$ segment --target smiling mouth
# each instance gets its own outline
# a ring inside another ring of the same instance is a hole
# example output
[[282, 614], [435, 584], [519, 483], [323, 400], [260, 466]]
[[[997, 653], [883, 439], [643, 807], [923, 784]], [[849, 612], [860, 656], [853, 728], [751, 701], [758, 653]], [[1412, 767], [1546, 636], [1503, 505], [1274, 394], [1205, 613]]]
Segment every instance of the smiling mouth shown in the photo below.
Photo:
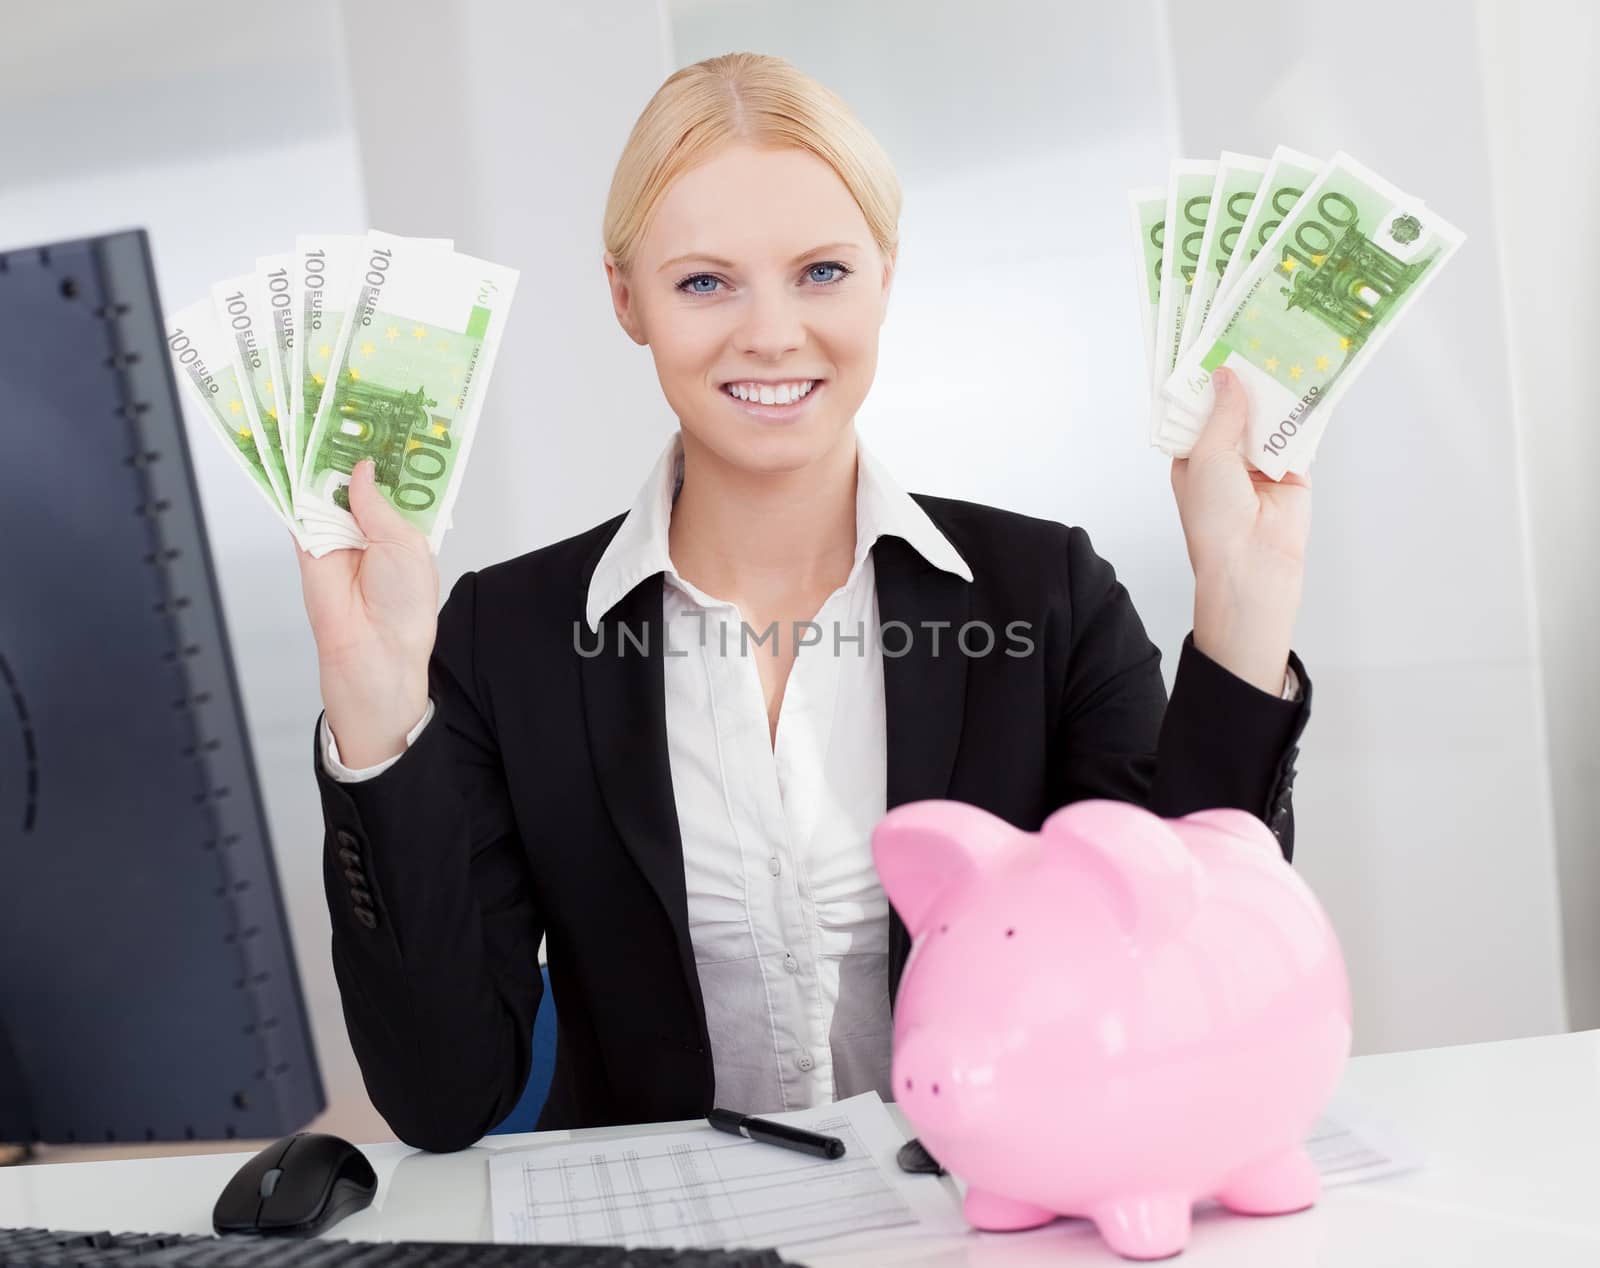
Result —
[[737, 381], [723, 384], [721, 389], [724, 394], [748, 404], [757, 404], [775, 407], [799, 403], [824, 382], [820, 378], [791, 381], [774, 385], [768, 385]]

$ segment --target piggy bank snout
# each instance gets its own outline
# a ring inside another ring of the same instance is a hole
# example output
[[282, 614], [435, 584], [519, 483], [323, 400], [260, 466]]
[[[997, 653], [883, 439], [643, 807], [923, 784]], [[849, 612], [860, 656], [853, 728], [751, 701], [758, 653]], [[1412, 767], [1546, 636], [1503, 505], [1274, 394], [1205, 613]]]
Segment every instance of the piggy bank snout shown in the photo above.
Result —
[[894, 1098], [918, 1129], [937, 1128], [956, 1130], [973, 1120], [977, 1113], [974, 1103], [975, 1076], [981, 1077], [975, 1054], [967, 1052], [956, 1036], [944, 1031], [918, 1028], [898, 1038], [892, 1068]]

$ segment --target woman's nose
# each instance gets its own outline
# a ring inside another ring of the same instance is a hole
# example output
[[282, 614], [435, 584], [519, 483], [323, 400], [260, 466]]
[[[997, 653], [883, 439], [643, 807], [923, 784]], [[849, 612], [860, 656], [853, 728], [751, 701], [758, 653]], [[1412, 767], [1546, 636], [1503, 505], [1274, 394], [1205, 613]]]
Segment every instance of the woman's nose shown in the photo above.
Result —
[[802, 346], [805, 340], [805, 329], [798, 302], [791, 297], [757, 289], [750, 293], [750, 301], [741, 316], [734, 334], [734, 346], [742, 353], [768, 360], [776, 360]]

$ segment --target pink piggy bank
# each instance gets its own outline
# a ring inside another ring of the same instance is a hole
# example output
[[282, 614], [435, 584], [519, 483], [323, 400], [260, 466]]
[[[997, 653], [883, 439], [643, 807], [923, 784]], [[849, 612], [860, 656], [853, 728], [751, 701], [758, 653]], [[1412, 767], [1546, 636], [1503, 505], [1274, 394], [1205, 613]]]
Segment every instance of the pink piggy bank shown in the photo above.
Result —
[[871, 837], [876, 865], [887, 894], [915, 939], [896, 1000], [892, 1079], [896, 1100], [933, 1156], [969, 1184], [963, 1213], [980, 1230], [1022, 1230], [1066, 1214], [1092, 1219], [1106, 1243], [1124, 1257], [1154, 1260], [1181, 1252], [1188, 1240], [1193, 1202], [1212, 1196], [1232, 1211], [1264, 1216], [1304, 1209], [1317, 1201], [1321, 1183], [1303, 1143], [1338, 1081], [1351, 1044], [1349, 987], [1341, 950], [1325, 913], [1259, 818], [1223, 808], [1167, 820], [1130, 803], [1096, 799], [1063, 806], [1031, 834], [965, 802], [926, 799], [896, 807], [881, 819]]

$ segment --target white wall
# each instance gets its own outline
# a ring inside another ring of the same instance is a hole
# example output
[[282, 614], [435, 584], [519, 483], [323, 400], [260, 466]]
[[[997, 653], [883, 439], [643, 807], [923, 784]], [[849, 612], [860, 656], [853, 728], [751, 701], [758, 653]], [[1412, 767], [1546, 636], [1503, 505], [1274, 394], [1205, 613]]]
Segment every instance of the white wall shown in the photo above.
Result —
[[1486, 92], [1484, 114], [1494, 181], [1497, 235], [1508, 310], [1514, 410], [1519, 428], [1534, 550], [1539, 642], [1545, 673], [1545, 698], [1571, 1024], [1576, 1028], [1600, 1027], [1600, 749], [1595, 718], [1600, 717], [1600, 664], [1591, 641], [1600, 624], [1600, 499], [1595, 496], [1595, 473], [1600, 470], [1600, 404], [1594, 392], [1595, 347], [1600, 347], [1600, 313], [1592, 299], [1600, 276], [1600, 240], [1590, 227], [1600, 221], [1600, 82], [1594, 71], [1600, 48], [1600, 7], [1588, 0], [1481, 0], [1479, 48]]

